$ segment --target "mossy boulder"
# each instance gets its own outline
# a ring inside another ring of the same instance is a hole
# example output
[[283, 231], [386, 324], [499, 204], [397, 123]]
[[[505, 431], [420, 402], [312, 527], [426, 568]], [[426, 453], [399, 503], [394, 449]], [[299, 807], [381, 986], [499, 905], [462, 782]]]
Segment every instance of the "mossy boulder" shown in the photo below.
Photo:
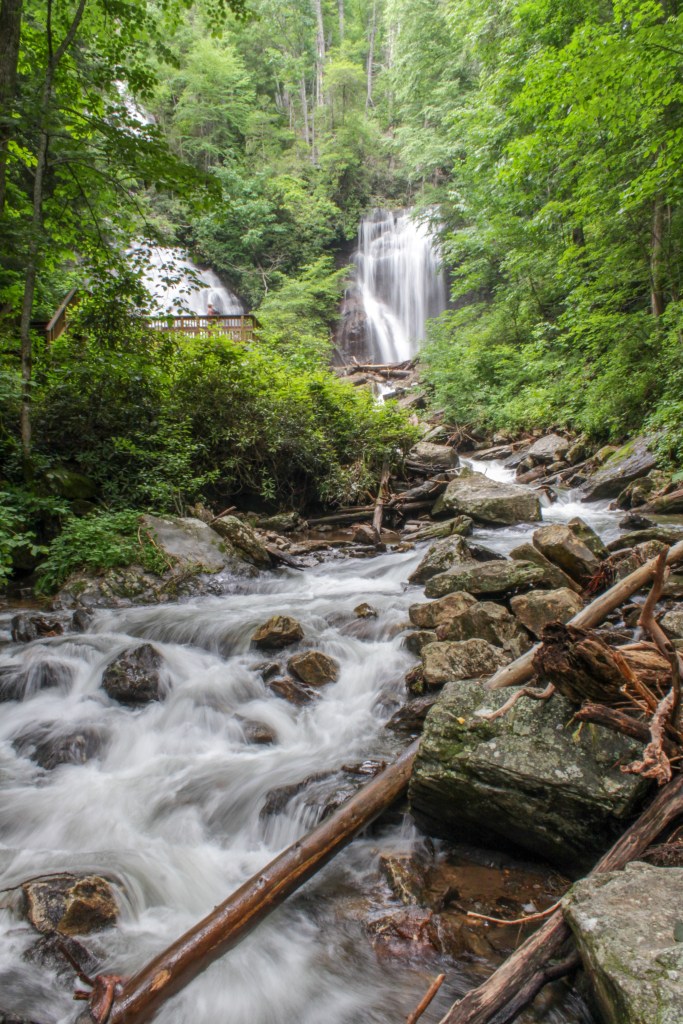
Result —
[[433, 516], [458, 514], [468, 516], [479, 523], [498, 525], [507, 525], [522, 522], [536, 522], [541, 520], [541, 507], [539, 498], [533, 491], [519, 485], [495, 482], [485, 475], [474, 472], [466, 475], [462, 474], [450, 482], [444, 493], [438, 498], [432, 511]]
[[470, 639], [463, 641], [458, 641], [429, 643], [424, 646], [421, 653], [423, 664], [423, 680], [428, 687], [436, 687], [453, 680], [471, 679], [491, 675], [510, 661], [509, 657], [498, 647], [482, 639]]
[[653, 451], [653, 437], [638, 437], [610, 454], [599, 470], [591, 475], [581, 490], [581, 500], [586, 502], [617, 497], [627, 484], [648, 474], [656, 466], [656, 456]]
[[415, 570], [410, 575], [408, 581], [412, 584], [419, 584], [424, 583], [432, 577], [444, 572], [455, 565], [461, 565], [473, 560], [467, 543], [462, 536], [456, 534], [438, 541], [431, 546], [426, 554]]
[[544, 568], [525, 561], [513, 560], [482, 562], [473, 562], [456, 566], [447, 571], [428, 580], [425, 589], [425, 596], [439, 598], [456, 591], [464, 591], [473, 595], [507, 595], [549, 583]]
[[477, 682], [448, 683], [427, 718], [410, 786], [411, 810], [419, 826], [432, 835], [464, 842], [525, 850], [577, 875], [589, 868], [625, 828], [649, 789], [642, 777], [623, 773], [619, 767], [642, 755], [642, 744], [596, 725], [585, 725], [579, 730], [571, 723], [575, 707], [558, 695], [545, 702], [522, 699], [502, 717], [490, 722], [481, 715], [498, 709], [510, 697], [510, 690], [488, 692]]

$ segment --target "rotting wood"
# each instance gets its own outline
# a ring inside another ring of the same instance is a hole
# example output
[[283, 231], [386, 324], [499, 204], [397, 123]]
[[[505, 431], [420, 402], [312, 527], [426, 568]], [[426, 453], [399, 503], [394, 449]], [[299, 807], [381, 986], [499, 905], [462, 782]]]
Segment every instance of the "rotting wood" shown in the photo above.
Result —
[[[655, 574], [656, 557], [641, 566], [594, 600], [571, 619], [569, 624], [581, 627], [592, 627], [596, 626], [612, 611], [649, 582]], [[533, 674], [533, 659], [541, 644], [536, 644], [532, 649], [510, 664], [497, 671], [485, 684], [488, 689], [494, 690], [524, 684]], [[683, 541], [679, 541], [670, 551], [667, 557], [667, 564], [671, 565], [683, 561]]]
[[85, 1018], [97, 1024], [140, 1024], [151, 1019], [163, 1004], [241, 940], [265, 917], [325, 864], [360, 831], [400, 796], [408, 783], [419, 743], [415, 740], [394, 763], [374, 778], [340, 808], [314, 829], [285, 850], [198, 923], [145, 966], [133, 977], [123, 981], [116, 991], [110, 1008], [106, 1014], [90, 1012]]
[[409, 1014], [406, 1020], [406, 1024], [415, 1024], [431, 1003], [443, 983], [445, 979], [446, 975], [442, 973], [435, 978], [425, 994], [413, 1011]]
[[383, 463], [379, 487], [374, 509], [373, 516], [372, 527], [375, 538], [377, 544], [381, 543], [381, 531], [382, 527], [385, 503], [388, 495], [388, 488], [390, 473], [390, 467], [388, 459], [385, 458]]
[[[528, 939], [483, 983], [468, 993], [450, 1008], [438, 1024], [489, 1024], [496, 1014], [505, 1013], [505, 1017], [496, 1017], [496, 1021], [512, 1021], [536, 994], [545, 982], [541, 980], [551, 968], [544, 966], [560, 954], [571, 933], [559, 909]], [[644, 812], [601, 859], [590, 874], [622, 869], [626, 864], [644, 853], [666, 826], [683, 813], [683, 774], [663, 788]]]

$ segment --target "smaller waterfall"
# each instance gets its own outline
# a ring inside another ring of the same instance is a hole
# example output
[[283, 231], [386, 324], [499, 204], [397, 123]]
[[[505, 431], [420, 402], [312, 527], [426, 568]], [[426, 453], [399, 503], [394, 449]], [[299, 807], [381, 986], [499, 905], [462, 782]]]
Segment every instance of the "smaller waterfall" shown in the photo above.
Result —
[[413, 357], [425, 335], [426, 321], [442, 312], [446, 307], [448, 299], [446, 277], [441, 267], [434, 237], [426, 224], [415, 219], [410, 210], [395, 211], [375, 209], [361, 221], [357, 249], [351, 259], [356, 268], [354, 281], [345, 298], [339, 344], [341, 350], [385, 362], [399, 362]]
[[197, 267], [181, 249], [154, 246], [140, 248], [135, 251], [138, 259], [142, 253], [144, 262], [143, 281], [152, 296], [156, 312], [163, 314], [172, 313], [178, 315], [188, 314], [207, 315], [210, 304], [215, 313], [223, 315], [241, 315], [246, 311], [239, 298], [226, 287], [214, 271]]

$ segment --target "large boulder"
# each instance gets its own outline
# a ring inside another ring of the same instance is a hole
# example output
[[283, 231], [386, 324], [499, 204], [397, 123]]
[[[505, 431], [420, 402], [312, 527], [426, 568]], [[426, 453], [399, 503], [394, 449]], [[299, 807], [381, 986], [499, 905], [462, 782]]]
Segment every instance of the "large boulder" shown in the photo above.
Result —
[[532, 646], [528, 635], [513, 615], [502, 605], [486, 601], [475, 603], [449, 621], [437, 627], [437, 640], [463, 641], [476, 638], [485, 640], [497, 647], [503, 648], [517, 658]]
[[683, 868], [664, 868], [636, 862], [628, 865], [624, 870], [595, 875], [577, 882], [563, 899], [564, 914], [573, 932], [594, 997], [605, 1024], [679, 1024], [683, 1019]]
[[105, 669], [102, 678], [102, 686], [108, 696], [122, 704], [136, 706], [163, 699], [166, 690], [161, 677], [162, 658], [158, 651], [152, 644], [144, 643], [133, 648], [128, 649], [114, 659]]
[[570, 440], [557, 434], [551, 434], [536, 440], [524, 454], [537, 462], [548, 464], [564, 460], [571, 445]]
[[304, 632], [300, 622], [289, 616], [277, 615], [272, 617], [264, 623], [256, 630], [251, 639], [254, 646], [266, 650], [277, 650], [292, 645], [303, 638]]
[[66, 873], [29, 880], [22, 885], [26, 915], [33, 926], [42, 933], [58, 932], [67, 935], [85, 934], [101, 930], [114, 924], [118, 917], [118, 906], [111, 884], [98, 875], [79, 876]]
[[473, 595], [506, 595], [530, 589], [531, 587], [547, 585], [548, 579], [544, 569], [529, 562], [514, 560], [483, 562], [473, 562], [460, 566], [456, 566], [445, 572], [428, 580], [424, 591], [428, 597], [439, 598], [455, 591], [464, 591]]
[[603, 466], [595, 473], [591, 475], [581, 490], [581, 500], [585, 502], [603, 499], [616, 498], [629, 482], [647, 475], [656, 465], [656, 456], [651, 450], [653, 438], [638, 437], [611, 454]]
[[337, 680], [339, 676], [339, 664], [335, 659], [317, 650], [312, 650], [293, 655], [287, 662], [287, 668], [300, 680], [309, 685], [318, 687]]
[[513, 484], [497, 482], [482, 474], [476, 473], [463, 474], [451, 481], [443, 494], [438, 498], [432, 511], [435, 516], [455, 514], [463, 514], [469, 516], [477, 522], [486, 524], [505, 525], [523, 522], [536, 522], [541, 520], [541, 507], [539, 497], [527, 488]]
[[438, 600], [411, 605], [409, 609], [409, 616], [412, 624], [421, 629], [431, 630], [442, 624], [447, 623], [477, 602], [475, 597], [465, 592], [453, 592]]
[[272, 564], [271, 556], [251, 526], [235, 516], [230, 515], [215, 520], [210, 527], [226, 542], [237, 556], [259, 568], [269, 568]]
[[182, 565], [210, 574], [217, 573], [227, 569], [240, 575], [254, 575], [254, 569], [229, 541], [220, 536], [216, 530], [197, 518], [183, 517], [164, 518], [148, 515], [142, 517], [143, 526], [149, 530], [159, 548], [173, 560]]
[[459, 467], [459, 458], [456, 452], [452, 447], [427, 441], [420, 441], [409, 451], [406, 460], [409, 465], [429, 475]]
[[683, 605], [678, 605], [666, 612], [660, 621], [661, 626], [670, 638], [677, 639], [683, 639]]
[[510, 661], [510, 657], [499, 648], [482, 639], [470, 639], [465, 641], [429, 643], [422, 649], [423, 677], [426, 686], [435, 687], [450, 681], [477, 678], [491, 675]]
[[583, 584], [591, 578], [600, 567], [600, 560], [591, 549], [569, 526], [561, 524], [549, 524], [536, 530], [533, 535], [533, 544], [549, 560], [559, 567], [577, 582]]
[[456, 534], [438, 541], [430, 547], [427, 553], [408, 579], [411, 584], [419, 584], [424, 583], [432, 577], [444, 572], [454, 565], [460, 565], [472, 561], [473, 557], [467, 543], [462, 536]]
[[575, 592], [567, 588], [548, 591], [533, 591], [526, 594], [513, 597], [510, 602], [511, 609], [517, 618], [534, 636], [539, 637], [545, 625], [551, 622], [557, 622], [566, 623], [583, 608], [583, 603]]
[[498, 848], [502, 845], [521, 848], [575, 873], [588, 869], [622, 832], [647, 791], [648, 783], [639, 776], [624, 774], [619, 767], [642, 754], [642, 744], [594, 724], [577, 731], [570, 723], [576, 708], [558, 694], [546, 702], [522, 699], [502, 717], [490, 722], [481, 715], [498, 709], [510, 697], [510, 690], [487, 692], [477, 682], [448, 683], [427, 717], [410, 787], [411, 810], [419, 826], [431, 835]]
[[565, 588], [571, 589], [578, 593], [582, 589], [580, 584], [575, 581], [541, 553], [531, 542], [525, 542], [510, 550], [510, 556], [513, 560], [529, 562], [541, 567], [544, 571], [546, 579], [548, 585], [556, 589]]

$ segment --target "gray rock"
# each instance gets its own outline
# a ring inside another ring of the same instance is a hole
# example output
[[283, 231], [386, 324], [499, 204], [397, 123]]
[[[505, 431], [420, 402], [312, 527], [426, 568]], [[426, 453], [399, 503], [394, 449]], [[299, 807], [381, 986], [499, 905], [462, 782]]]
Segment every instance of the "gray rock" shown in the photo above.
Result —
[[534, 442], [526, 452], [526, 456], [531, 456], [534, 460], [548, 464], [565, 459], [571, 443], [568, 439], [557, 434], [550, 434]]
[[600, 567], [600, 560], [587, 545], [568, 526], [560, 524], [550, 524], [535, 531], [533, 535], [533, 544], [547, 558], [579, 583], [586, 583]]
[[514, 657], [518, 657], [532, 646], [528, 635], [512, 614], [503, 606], [492, 602], [477, 602], [449, 621], [437, 627], [437, 638], [441, 641], [449, 640], [460, 641], [477, 638], [486, 640], [495, 646], [503, 648]]
[[252, 642], [256, 647], [267, 650], [277, 650], [295, 643], [303, 638], [304, 632], [300, 623], [292, 617], [276, 615], [272, 617], [260, 626], [252, 636]]
[[607, 558], [610, 553], [600, 537], [584, 520], [577, 516], [568, 521], [567, 526], [593, 553], [600, 560]]
[[451, 481], [445, 491], [438, 499], [432, 511], [435, 516], [446, 514], [466, 514], [477, 522], [498, 525], [512, 524], [522, 522], [535, 522], [541, 520], [541, 508], [538, 496], [526, 488], [513, 484], [495, 482], [482, 474], [474, 473], [466, 476], [462, 475]]
[[429, 597], [442, 597], [455, 591], [463, 591], [475, 595], [506, 595], [548, 583], [548, 578], [544, 569], [529, 562], [512, 560], [481, 563], [473, 562], [468, 565], [454, 567], [450, 570], [428, 580], [424, 593]]
[[355, 527], [352, 537], [353, 543], [375, 547], [377, 544], [377, 537], [372, 527], [366, 524], [361, 524]]
[[166, 691], [161, 679], [160, 670], [164, 661], [155, 647], [147, 642], [134, 648], [130, 648], [114, 659], [105, 669], [102, 679], [102, 686], [108, 696], [122, 704], [135, 706], [161, 700], [165, 695]]
[[26, 915], [33, 926], [42, 933], [58, 932], [67, 935], [85, 934], [103, 929], [115, 923], [119, 912], [113, 889], [109, 882], [97, 875], [80, 876], [64, 873], [31, 880], [22, 885]]
[[668, 611], [661, 619], [660, 624], [669, 637], [675, 639], [683, 639], [683, 606], [678, 606]]
[[428, 579], [445, 571], [454, 565], [461, 565], [474, 560], [466, 541], [460, 536], [456, 534], [439, 541], [432, 545], [425, 556], [408, 578], [409, 583], [414, 584], [425, 583]]
[[393, 714], [387, 723], [386, 728], [394, 732], [412, 734], [421, 732], [427, 714], [437, 700], [436, 695], [432, 693], [427, 696], [419, 697], [409, 701]]
[[556, 589], [567, 588], [572, 589], [577, 593], [581, 591], [581, 585], [577, 583], [557, 566], [546, 558], [532, 543], [526, 542], [510, 550], [510, 557], [514, 560], [530, 562], [542, 568], [546, 576], [547, 584]]
[[625, 534], [607, 545], [609, 551], [614, 551], [630, 547], [653, 540], [657, 540], [668, 545], [672, 545], [683, 539], [683, 528], [675, 526], [657, 525], [650, 528], [640, 529]]
[[424, 682], [431, 687], [439, 686], [450, 681], [469, 679], [492, 675], [498, 668], [502, 667], [511, 660], [501, 649], [482, 639], [471, 639], [463, 641], [429, 643], [422, 649], [423, 673]]
[[473, 527], [473, 520], [467, 516], [456, 516], [456, 517], [436, 523], [431, 523], [425, 526], [421, 527], [411, 535], [410, 539], [415, 541], [433, 539], [435, 540], [457, 534], [464, 536], [471, 534]]
[[278, 533], [287, 533], [297, 531], [302, 525], [302, 520], [300, 515], [296, 511], [281, 513], [257, 520], [259, 529], [268, 530]]
[[641, 744], [594, 724], [578, 732], [570, 723], [575, 709], [567, 700], [556, 695], [548, 702], [521, 699], [506, 715], [489, 723], [480, 713], [497, 709], [510, 697], [510, 690], [487, 692], [477, 682], [448, 683], [427, 718], [410, 788], [411, 810], [419, 826], [431, 835], [498, 848], [503, 845], [521, 848], [574, 872], [589, 868], [622, 831], [647, 792], [648, 784], [640, 777], [622, 773], [619, 766], [643, 754]]
[[438, 600], [412, 605], [409, 609], [409, 616], [412, 624], [421, 629], [434, 629], [441, 624], [450, 622], [453, 618], [459, 615], [469, 607], [476, 603], [476, 599], [470, 594], [463, 592], [453, 592]]
[[62, 764], [83, 764], [97, 756], [101, 751], [103, 744], [103, 735], [100, 729], [94, 726], [84, 726], [80, 729], [67, 732], [56, 731], [53, 725], [37, 726], [13, 740], [13, 746], [21, 756], [28, 757], [46, 770], [52, 770]]
[[627, 865], [623, 871], [609, 872], [584, 879], [575, 884], [563, 900], [563, 910], [574, 935], [595, 1000], [606, 1024], [680, 1024], [683, 1019], [683, 943], [679, 937], [683, 919], [683, 869], [655, 867], [638, 861]]
[[199, 571], [211, 574], [229, 569], [243, 575], [254, 575], [254, 568], [245, 564], [245, 559], [210, 526], [196, 518], [161, 518], [145, 514], [142, 518], [143, 525], [149, 529], [161, 550], [182, 565], [196, 567]]
[[407, 453], [406, 462], [418, 467], [428, 473], [433, 473], [455, 468], [459, 465], [459, 459], [455, 450], [447, 445], [437, 444], [427, 441], [420, 441]]
[[516, 617], [534, 636], [539, 637], [545, 625], [555, 621], [566, 623], [583, 608], [583, 603], [575, 592], [567, 588], [562, 588], [557, 590], [547, 591], [533, 591], [527, 594], [513, 597], [510, 603], [513, 612]]
[[438, 638], [436, 632], [431, 630], [420, 630], [408, 634], [404, 641], [406, 648], [416, 655], [420, 655], [423, 649], [427, 644], [436, 642]]
[[11, 637], [14, 642], [27, 643], [39, 638], [49, 637], [64, 634], [64, 624], [60, 619], [32, 613], [19, 613], [11, 619]]
[[211, 527], [232, 549], [237, 556], [259, 568], [269, 568], [272, 564], [272, 559], [264, 545], [250, 525], [234, 516], [225, 516], [212, 523]]
[[287, 663], [287, 668], [300, 680], [309, 685], [318, 687], [337, 680], [339, 676], [339, 664], [335, 659], [317, 650], [311, 650], [292, 656]]
[[650, 449], [653, 438], [638, 437], [609, 455], [603, 466], [595, 473], [591, 475], [582, 489], [581, 501], [595, 501], [607, 498], [616, 498], [628, 483], [646, 475], [655, 467], [656, 457]]

